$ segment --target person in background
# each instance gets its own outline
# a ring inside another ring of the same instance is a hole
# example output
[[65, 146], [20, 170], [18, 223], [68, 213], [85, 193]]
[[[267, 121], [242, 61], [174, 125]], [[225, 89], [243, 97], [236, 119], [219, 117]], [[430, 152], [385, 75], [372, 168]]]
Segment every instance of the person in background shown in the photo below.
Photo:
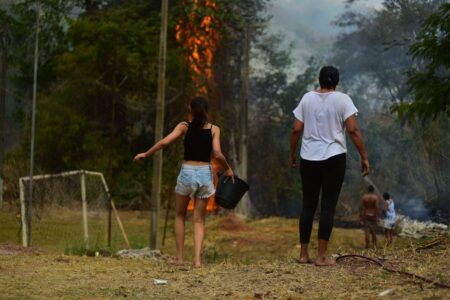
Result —
[[392, 245], [393, 235], [393, 230], [395, 225], [396, 217], [394, 202], [391, 198], [389, 194], [390, 193], [385, 192], [384, 194], [383, 192], [384, 205], [384, 209], [383, 209], [385, 217], [383, 221], [383, 226], [385, 229], [385, 235], [387, 243], [387, 247], [388, 246]]
[[318, 266], [326, 266], [335, 265], [335, 260], [327, 257], [327, 247], [333, 226], [335, 210], [344, 178], [346, 167], [346, 130], [359, 153], [361, 160], [362, 176], [368, 175], [370, 169], [368, 155], [364, 145], [361, 133], [357, 125], [356, 115], [358, 111], [349, 96], [336, 90], [339, 80], [339, 73], [337, 69], [331, 66], [325, 66], [320, 71], [319, 77], [320, 89], [306, 93], [301, 99], [298, 105], [293, 112], [295, 117], [292, 128], [289, 167], [296, 167], [298, 142], [302, 135], [300, 155], [300, 171], [303, 191], [302, 208], [299, 225], [300, 241], [301, 245], [299, 263], [312, 263], [308, 251], [314, 216], [321, 193], [321, 211], [319, 223], [318, 237], [319, 241], [317, 258], [314, 263]]
[[375, 195], [374, 188], [371, 184], [367, 189], [367, 193], [363, 194], [361, 198], [360, 209], [360, 222], [363, 227], [365, 235], [365, 245], [366, 249], [370, 248], [370, 235], [372, 238], [372, 244], [373, 248], [377, 248], [377, 242], [376, 233], [377, 227], [379, 223], [379, 212], [378, 205], [379, 201], [379, 196]]
[[135, 161], [141, 160], [166, 147], [184, 135], [184, 158], [175, 189], [176, 195], [176, 212], [175, 223], [176, 245], [176, 265], [184, 265], [184, 248], [185, 222], [188, 204], [192, 196], [195, 198], [193, 217], [194, 229], [194, 250], [195, 254], [194, 267], [201, 267], [201, 253], [205, 231], [204, 223], [206, 208], [209, 199], [215, 192], [211, 162], [211, 155], [215, 158], [225, 171], [225, 175], [229, 177], [234, 181], [234, 175], [232, 170], [221, 151], [220, 138], [220, 128], [208, 122], [207, 115], [207, 102], [205, 98], [199, 96], [192, 99], [189, 106], [189, 122], [180, 122], [171, 133], [158, 142], [145, 152], [137, 154], [134, 158]]

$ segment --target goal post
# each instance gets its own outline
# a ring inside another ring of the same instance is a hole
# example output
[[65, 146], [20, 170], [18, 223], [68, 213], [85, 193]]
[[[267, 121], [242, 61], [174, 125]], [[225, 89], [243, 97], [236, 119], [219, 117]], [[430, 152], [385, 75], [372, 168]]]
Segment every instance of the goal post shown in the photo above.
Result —
[[[86, 248], [88, 248], [89, 235], [88, 218], [88, 206], [86, 188], [86, 175], [97, 177], [101, 180], [103, 190], [107, 197], [108, 211], [107, 240], [108, 246], [111, 246], [111, 228], [112, 224], [111, 219], [113, 213], [121, 231], [124, 240], [129, 248], [131, 248], [129, 242], [118, 212], [116, 208], [106, 181], [102, 173], [84, 170], [74, 170], [76, 171], [71, 171], [54, 174], [45, 174], [32, 176], [35, 181], [49, 179], [71, 177], [76, 176], [80, 176], [81, 211], [82, 215], [83, 231], [83, 235]], [[19, 187], [21, 219], [21, 234], [22, 244], [25, 248], [31, 246], [31, 231], [29, 233], [32, 216], [28, 214], [29, 209], [25, 200], [25, 184], [30, 181], [30, 177], [19, 177]]]

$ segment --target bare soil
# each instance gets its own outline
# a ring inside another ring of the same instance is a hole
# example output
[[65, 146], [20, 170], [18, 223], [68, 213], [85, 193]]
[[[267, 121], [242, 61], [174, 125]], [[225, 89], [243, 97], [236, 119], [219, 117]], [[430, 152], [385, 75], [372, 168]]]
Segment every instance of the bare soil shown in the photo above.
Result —
[[[397, 299], [450, 299], [450, 290], [438, 288], [430, 284], [385, 271], [371, 264], [356, 259], [343, 259], [336, 267], [316, 267], [312, 265], [301, 265], [295, 262], [299, 252], [296, 220], [277, 218], [244, 221], [222, 216], [214, 216], [207, 219], [207, 234], [204, 250], [204, 266], [198, 270], [188, 264], [184, 267], [177, 267], [169, 263], [166, 255], [159, 259], [122, 259], [114, 257], [64, 255], [53, 247], [24, 248], [11, 241], [5, 242], [0, 240], [0, 299], [116, 299], [120, 298], [139, 299], [378, 299], [382, 298]], [[363, 250], [363, 236], [360, 230], [335, 228], [329, 250], [334, 254], [356, 253], [382, 259], [392, 267], [434, 279], [440, 282], [450, 284], [450, 237], [441, 235], [442, 242], [430, 248], [422, 250], [416, 249], [437, 237], [417, 240], [396, 237], [392, 248], [381, 247], [377, 250]], [[133, 220], [134, 213], [123, 213], [128, 232], [142, 230], [142, 220]], [[173, 233], [169, 231], [164, 254], [174, 254]], [[192, 258], [192, 235], [188, 222], [187, 243], [187, 261]], [[167, 280], [167, 284], [155, 285], [155, 279]], [[385, 241], [380, 235], [380, 245]], [[316, 246], [315, 242], [311, 245], [313, 251]], [[138, 228], [131, 225], [136, 221]], [[148, 234], [146, 229], [142, 234]]]
[[5, 243], [0, 243], [0, 256], [9, 256], [22, 254], [27, 253], [31, 254], [35, 253], [39, 253], [43, 252], [33, 247], [24, 247], [20, 245], [10, 242], [3, 242]]

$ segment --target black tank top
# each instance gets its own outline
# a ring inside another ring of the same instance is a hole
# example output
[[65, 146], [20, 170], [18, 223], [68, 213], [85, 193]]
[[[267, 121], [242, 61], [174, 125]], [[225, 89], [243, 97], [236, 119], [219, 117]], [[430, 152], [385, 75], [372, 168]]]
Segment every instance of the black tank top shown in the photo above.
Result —
[[203, 129], [193, 128], [189, 122], [188, 128], [184, 140], [184, 160], [204, 162], [211, 162], [212, 142], [212, 124], [211, 128]]

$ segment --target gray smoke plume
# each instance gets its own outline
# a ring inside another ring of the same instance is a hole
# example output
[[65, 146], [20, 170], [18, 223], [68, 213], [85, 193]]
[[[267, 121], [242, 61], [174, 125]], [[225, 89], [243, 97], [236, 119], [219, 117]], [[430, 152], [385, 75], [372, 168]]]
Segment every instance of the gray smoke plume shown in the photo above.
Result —
[[423, 221], [430, 220], [430, 209], [425, 206], [423, 200], [419, 198], [415, 197], [404, 197], [400, 195], [396, 195], [396, 199], [394, 199], [398, 212], [404, 215], [406, 215], [413, 219], [415, 219]]

